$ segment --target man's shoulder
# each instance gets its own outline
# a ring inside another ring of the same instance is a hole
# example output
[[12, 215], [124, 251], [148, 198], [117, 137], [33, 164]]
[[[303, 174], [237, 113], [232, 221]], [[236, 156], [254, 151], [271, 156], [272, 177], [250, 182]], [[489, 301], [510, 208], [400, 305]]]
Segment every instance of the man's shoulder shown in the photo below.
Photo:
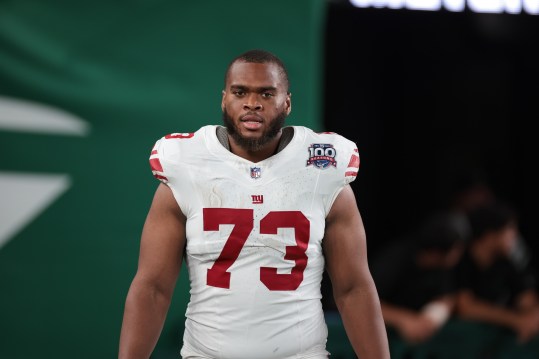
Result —
[[152, 155], [158, 155], [163, 161], [171, 158], [178, 158], [178, 154], [189, 152], [204, 144], [210, 131], [215, 131], [216, 125], [206, 125], [193, 132], [174, 132], [166, 134], [157, 139], [152, 150]]
[[294, 128], [295, 132], [302, 134], [307, 137], [311, 140], [316, 140], [320, 142], [325, 142], [338, 143], [355, 146], [354, 141], [336, 132], [330, 131], [316, 131], [309, 127], [303, 126], [290, 126]]
[[187, 139], [196, 137], [203, 136], [207, 133], [213, 129], [215, 132], [215, 128], [219, 126], [215, 125], [207, 125], [201, 127], [193, 132], [177, 132], [165, 133], [167, 134], [161, 136], [158, 140], [179, 139]]

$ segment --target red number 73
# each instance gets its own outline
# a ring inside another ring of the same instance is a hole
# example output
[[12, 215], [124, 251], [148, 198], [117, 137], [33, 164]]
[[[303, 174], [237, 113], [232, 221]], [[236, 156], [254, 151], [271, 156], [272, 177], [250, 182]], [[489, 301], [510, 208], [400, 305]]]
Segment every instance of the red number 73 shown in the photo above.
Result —
[[[296, 290], [303, 280], [303, 273], [306, 267], [308, 259], [306, 252], [310, 236], [310, 223], [301, 211], [271, 211], [260, 220], [260, 234], [277, 234], [278, 228], [294, 228], [296, 246], [286, 246], [285, 260], [294, 260], [295, 264], [290, 273], [279, 274], [276, 267], [260, 267], [260, 280], [270, 290]], [[227, 271], [237, 259], [244, 245], [254, 226], [254, 214], [252, 209], [210, 208], [203, 208], [203, 231], [218, 231], [221, 224], [230, 224], [234, 226], [220, 254], [212, 266], [207, 272], [207, 285], [223, 288], [230, 288], [231, 273]]]

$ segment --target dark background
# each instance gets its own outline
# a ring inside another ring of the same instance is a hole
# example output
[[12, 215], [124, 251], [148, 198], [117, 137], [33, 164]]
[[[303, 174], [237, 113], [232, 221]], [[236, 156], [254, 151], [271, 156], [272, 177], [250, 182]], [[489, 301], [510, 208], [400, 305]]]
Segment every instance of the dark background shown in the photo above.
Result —
[[433, 12], [352, 7], [344, 1], [332, 1], [328, 6], [325, 40], [324, 123], [327, 129], [344, 135], [357, 143], [361, 159], [360, 171], [352, 187], [356, 194], [367, 232], [369, 257], [388, 241], [414, 231], [430, 212], [445, 208], [455, 184], [470, 173], [478, 173], [485, 178], [498, 197], [513, 204], [519, 212], [521, 233], [532, 254], [532, 263], [539, 254], [538, 233], [536, 222], [537, 208], [536, 133], [535, 128], [539, 113], [539, 58], [538, 53], [539, 17], [525, 14], [481, 14], [468, 11], [458, 13], [446, 11]]

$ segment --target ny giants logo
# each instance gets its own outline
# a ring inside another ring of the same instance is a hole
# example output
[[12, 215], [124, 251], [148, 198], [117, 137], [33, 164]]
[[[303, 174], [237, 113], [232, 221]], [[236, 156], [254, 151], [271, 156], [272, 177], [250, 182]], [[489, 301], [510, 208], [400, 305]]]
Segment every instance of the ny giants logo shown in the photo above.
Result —
[[332, 144], [312, 144], [308, 149], [309, 153], [309, 157], [307, 161], [306, 166], [313, 165], [321, 169], [327, 169], [330, 165], [336, 167], [337, 163], [335, 159], [336, 155], [336, 151]]
[[252, 203], [255, 204], [263, 204], [263, 195], [251, 195], [252, 199]]

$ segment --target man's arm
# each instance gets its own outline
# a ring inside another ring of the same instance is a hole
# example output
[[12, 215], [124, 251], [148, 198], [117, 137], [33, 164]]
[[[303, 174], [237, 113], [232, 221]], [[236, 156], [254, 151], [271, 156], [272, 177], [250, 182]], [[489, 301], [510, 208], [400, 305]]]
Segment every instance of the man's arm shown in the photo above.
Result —
[[433, 300], [417, 311], [403, 307], [381, 300], [381, 306], [384, 320], [386, 324], [395, 328], [404, 339], [411, 343], [419, 343], [428, 339], [442, 327], [450, 317], [454, 303], [453, 297], [448, 295]]
[[126, 299], [119, 346], [119, 359], [145, 359], [149, 358], [160, 336], [178, 276], [181, 268], [185, 241], [185, 219], [168, 186], [160, 184], [156, 191], [142, 231], [139, 260], [137, 272], [132, 282]]
[[462, 318], [469, 319], [505, 326], [515, 331], [520, 342], [525, 342], [539, 333], [539, 312], [532, 313], [526, 312], [521, 312], [515, 309], [507, 308], [484, 301], [477, 297], [469, 290], [463, 290], [458, 293], [457, 302], [458, 313]]
[[332, 283], [334, 297], [348, 337], [358, 357], [365, 359], [390, 359], [387, 335], [383, 319], [377, 291], [368, 266], [366, 248], [366, 237], [363, 224], [352, 189], [348, 184], [337, 197], [326, 220], [326, 231], [323, 243], [326, 262], [326, 267]]

